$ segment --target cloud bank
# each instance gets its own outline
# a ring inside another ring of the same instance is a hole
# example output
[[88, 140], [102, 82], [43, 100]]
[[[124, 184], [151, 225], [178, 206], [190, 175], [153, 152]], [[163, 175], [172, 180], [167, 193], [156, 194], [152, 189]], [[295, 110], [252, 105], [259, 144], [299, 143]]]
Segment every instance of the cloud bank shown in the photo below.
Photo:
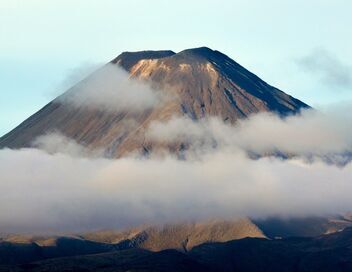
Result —
[[[186, 119], [173, 119], [166, 123], [155, 123], [150, 127], [149, 136], [169, 141], [182, 139], [193, 143], [194, 147], [183, 161], [171, 154], [161, 157], [127, 157], [119, 159], [108, 159], [87, 154], [84, 148], [73, 141], [56, 134], [39, 138], [37, 147], [45, 149], [0, 150], [1, 189], [0, 194], [0, 232], [46, 232], [65, 231], [74, 232], [108, 228], [124, 228], [141, 224], [196, 220], [205, 220], [211, 218], [233, 218], [247, 216], [258, 218], [273, 216], [283, 216], [290, 217], [342, 213], [351, 211], [352, 201], [350, 194], [352, 190], [352, 163], [347, 163], [342, 167], [326, 163], [318, 156], [308, 163], [304, 156], [308, 153], [327, 154], [351, 150], [351, 126], [344, 121], [351, 120], [349, 115], [339, 118], [340, 112], [320, 113], [309, 111], [283, 120], [272, 115], [261, 114], [232, 126], [213, 119], [196, 123]], [[275, 157], [264, 157], [254, 160], [247, 157], [246, 150], [266, 151], [272, 148], [296, 153], [300, 155], [286, 160]]]

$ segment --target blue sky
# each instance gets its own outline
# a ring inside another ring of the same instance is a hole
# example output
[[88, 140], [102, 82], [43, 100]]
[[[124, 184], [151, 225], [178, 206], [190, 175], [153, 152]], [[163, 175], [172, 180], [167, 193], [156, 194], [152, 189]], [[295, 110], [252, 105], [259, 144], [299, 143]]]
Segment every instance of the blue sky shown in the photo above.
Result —
[[350, 13], [352, 9], [352, 1], [346, 0], [280, 0], [247, 0], [189, 1], [136, 0], [122, 1], [102, 0], [70, 1], [0, 0], [0, 135], [4, 134], [39, 109], [92, 68], [110, 60], [123, 51], [132, 51], [150, 49], [170, 49], [176, 51], [199, 46], [206, 46], [223, 52], [271, 84], [315, 107], [352, 99], [352, 17]]

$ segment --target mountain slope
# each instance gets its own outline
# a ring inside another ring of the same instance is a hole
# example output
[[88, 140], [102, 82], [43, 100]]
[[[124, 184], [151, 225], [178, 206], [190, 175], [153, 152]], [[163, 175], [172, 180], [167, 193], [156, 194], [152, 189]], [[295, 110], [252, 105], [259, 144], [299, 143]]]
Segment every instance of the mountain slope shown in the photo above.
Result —
[[246, 237], [259, 237], [264, 238], [265, 236], [259, 228], [248, 218], [233, 220], [215, 220], [204, 222], [176, 224], [169, 224], [158, 226], [153, 226], [131, 229], [124, 232], [109, 231], [105, 232], [95, 232], [81, 235], [82, 238], [97, 242], [111, 243], [147, 249], [153, 251], [158, 251], [166, 249], [175, 249], [183, 251], [187, 251], [200, 244], [207, 242], [222, 242], [230, 240], [239, 239]]
[[238, 219], [225, 221], [219, 220], [197, 223], [172, 224], [153, 226], [147, 226], [129, 229], [124, 231], [104, 231], [68, 236], [46, 236], [24, 235], [8, 235], [0, 238], [0, 264], [11, 264], [31, 262], [43, 259], [98, 253], [135, 248], [143, 249], [157, 252], [158, 251], [169, 249], [175, 249], [179, 251], [186, 252], [190, 250], [194, 247], [207, 242], [221, 242], [248, 237], [255, 237], [266, 238], [260, 230], [248, 219]]
[[[149, 152], [158, 146], [158, 143], [152, 143], [145, 140], [145, 132], [151, 122], [169, 119], [173, 116], [188, 116], [193, 119], [198, 119], [211, 116], [217, 116], [228, 122], [234, 122], [240, 118], [244, 118], [254, 113], [266, 111], [272, 111], [282, 115], [295, 113], [308, 106], [300, 101], [271, 86], [247, 70], [225, 55], [217, 51], [204, 47], [185, 50], [176, 54], [171, 51], [154, 51], [126, 52], [111, 61], [111, 65], [116, 65], [127, 71], [133, 79], [146, 81], [172, 99], [164, 101], [155, 107], [136, 111], [132, 109], [117, 109], [110, 111], [98, 108], [92, 108], [83, 106], [75, 107], [59, 98], [52, 101], [13, 130], [0, 139], [0, 147], [18, 148], [31, 146], [37, 136], [55, 131], [63, 134], [90, 148], [103, 149], [106, 156], [119, 157], [132, 151]], [[167, 147], [170, 151], [176, 151], [183, 147], [181, 142]], [[74, 95], [76, 91], [74, 86], [64, 96]]]
[[328, 235], [311, 238], [294, 238], [273, 240], [258, 238], [248, 238], [220, 243], [208, 243], [202, 244], [185, 253], [174, 250], [166, 250], [155, 252], [139, 249], [117, 250], [112, 251], [106, 250], [103, 254], [84, 255], [62, 258], [55, 258], [30, 262], [23, 260], [22, 264], [14, 263], [0, 263], [0, 271], [215, 271], [290, 271], [294, 272], [331, 271], [351, 271], [352, 267], [352, 229], [348, 228], [343, 231]]

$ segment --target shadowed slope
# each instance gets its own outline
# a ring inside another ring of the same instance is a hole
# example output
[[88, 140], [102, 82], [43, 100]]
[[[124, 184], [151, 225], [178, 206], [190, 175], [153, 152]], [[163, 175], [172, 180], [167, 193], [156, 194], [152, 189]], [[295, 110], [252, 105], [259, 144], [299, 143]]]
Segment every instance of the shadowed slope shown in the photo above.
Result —
[[152, 252], [140, 249], [119, 250], [100, 254], [78, 256], [52, 259], [18, 265], [0, 265], [0, 271], [109, 271], [246, 271], [267, 271], [308, 272], [352, 271], [352, 251], [351, 247], [352, 237], [352, 230], [349, 228], [344, 231], [329, 235], [312, 238], [296, 238], [272, 240], [257, 238], [249, 238], [221, 243], [207, 243], [200, 245], [185, 253], [173, 250], [166, 250], [158, 252]]

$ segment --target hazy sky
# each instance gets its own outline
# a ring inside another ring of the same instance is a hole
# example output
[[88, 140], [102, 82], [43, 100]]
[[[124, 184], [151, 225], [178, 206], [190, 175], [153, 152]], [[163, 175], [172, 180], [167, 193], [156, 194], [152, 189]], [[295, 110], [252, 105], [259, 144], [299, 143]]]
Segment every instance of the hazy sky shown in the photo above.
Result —
[[114, 1], [102, 0], [68, 1], [0, 0], [0, 134], [4, 134], [48, 102], [86, 71], [110, 60], [123, 51], [132, 51], [150, 49], [171, 49], [175, 51], [201, 46], [206, 46], [223, 52], [271, 84], [314, 106], [324, 105], [352, 99], [352, 18], [350, 14], [352, 7], [352, 1], [346, 0], [265, 0], [254, 0], [180, 1], [144, 0]]

